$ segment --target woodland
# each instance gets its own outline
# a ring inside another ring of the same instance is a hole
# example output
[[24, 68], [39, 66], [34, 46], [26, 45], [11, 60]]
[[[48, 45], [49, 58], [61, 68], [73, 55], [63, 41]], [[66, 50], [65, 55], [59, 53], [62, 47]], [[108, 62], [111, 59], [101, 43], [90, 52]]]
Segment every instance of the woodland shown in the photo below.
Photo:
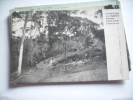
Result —
[[[90, 12], [87, 10], [63, 10], [59, 11], [33, 11], [13, 12], [12, 15], [12, 24], [11, 47], [11, 80], [16, 78], [16, 74], [13, 73], [17, 73], [17, 76], [23, 75], [26, 72], [30, 73], [30, 70], [34, 70], [34, 71], [38, 69], [41, 70], [37, 73], [41, 73], [42, 67], [46, 72], [47, 68], [51, 74], [45, 78], [52, 77], [62, 75], [61, 72], [63, 72], [63, 75], [67, 73], [73, 73], [80, 72], [88, 70], [95, 70], [98, 68], [103, 68], [105, 71], [102, 73], [101, 69], [99, 75], [98, 73], [96, 77], [101, 74], [101, 77], [105, 77], [102, 79], [107, 79], [106, 75], [104, 74], [107, 74], [106, 69], [106, 53], [105, 44], [104, 29], [100, 26], [104, 27], [103, 23], [102, 18], [103, 20], [102, 10], [95, 10], [90, 13], [94, 12], [92, 13], [94, 14], [87, 14]], [[91, 19], [92, 17], [96, 20], [100, 20], [101, 22], [99, 23]], [[41, 75], [45, 76], [44, 73]], [[40, 81], [43, 82], [44, 80]]]

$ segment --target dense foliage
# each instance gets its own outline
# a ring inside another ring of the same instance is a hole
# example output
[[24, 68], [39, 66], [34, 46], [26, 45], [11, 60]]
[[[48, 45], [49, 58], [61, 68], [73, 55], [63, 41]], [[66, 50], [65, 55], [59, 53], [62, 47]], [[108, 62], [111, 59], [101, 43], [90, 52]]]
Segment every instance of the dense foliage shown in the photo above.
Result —
[[[45, 12], [41, 11], [36, 11], [36, 12], [14, 12], [12, 16], [13, 16], [13, 22], [12, 20], [13, 25], [17, 25], [19, 21], [20, 22], [26, 21], [25, 20], [26, 13], [28, 13], [28, 15], [27, 22], [31, 22], [31, 25], [26, 27], [26, 31], [29, 35], [24, 37], [24, 45], [22, 69], [27, 68], [35, 67], [37, 63], [50, 58], [57, 58], [57, 60], [60, 55], [60, 59], [55, 62], [58, 63], [66, 63], [72, 61], [76, 61], [80, 60], [91, 59], [97, 56], [104, 60], [106, 58], [104, 34], [104, 30], [102, 29], [98, 29], [99, 26], [100, 25], [86, 18], [84, 18], [77, 16], [73, 16], [71, 15], [76, 15], [78, 13], [82, 14], [86, 14], [88, 12], [84, 11], [49, 11]], [[20, 46], [21, 42], [21, 36], [17, 36], [15, 30], [13, 30], [12, 33], [12, 38], [11, 42], [12, 50], [11, 48], [12, 56], [11, 54], [12, 63], [11, 67], [12, 72], [16, 71], [18, 66], [18, 62]], [[34, 35], [36, 31], [38, 32], [38, 34]], [[103, 13], [99, 11], [98, 11], [97, 13]], [[17, 21], [14, 20], [17, 18]], [[23, 30], [23, 26], [21, 29]], [[32, 30], [36, 30], [35, 32]]]

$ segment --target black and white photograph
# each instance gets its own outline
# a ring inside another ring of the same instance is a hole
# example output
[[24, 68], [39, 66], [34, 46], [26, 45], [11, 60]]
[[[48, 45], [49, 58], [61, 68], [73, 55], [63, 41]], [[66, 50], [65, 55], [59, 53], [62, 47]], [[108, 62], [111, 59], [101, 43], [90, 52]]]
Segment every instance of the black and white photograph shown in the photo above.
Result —
[[106, 51], [104, 28], [103, 18], [103, 14], [101, 9], [91, 9], [87, 10], [63, 10], [41, 11], [26, 11], [16, 12], [18, 11], [13, 12], [11, 18], [12, 22], [11, 31], [12, 32], [11, 37], [11, 66], [10, 70], [11, 72], [10, 79], [10, 83], [30, 83], [63, 82], [78, 82], [95, 81], [108, 80], [107, 66]]

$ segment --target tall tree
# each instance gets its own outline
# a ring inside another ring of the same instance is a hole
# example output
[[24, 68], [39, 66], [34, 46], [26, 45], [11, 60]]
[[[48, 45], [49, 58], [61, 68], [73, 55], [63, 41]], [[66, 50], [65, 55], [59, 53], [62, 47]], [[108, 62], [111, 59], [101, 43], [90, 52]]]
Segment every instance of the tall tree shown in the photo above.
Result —
[[26, 12], [26, 16], [24, 20], [24, 26], [22, 30], [22, 34], [23, 32], [22, 36], [21, 45], [20, 45], [19, 58], [18, 69], [18, 73], [20, 76], [21, 73], [21, 68], [22, 70], [21, 66], [22, 68], [22, 64], [23, 50], [23, 45], [26, 31], [26, 27], [27, 23], [28, 19], [27, 21], [29, 13], [30, 12]]
[[[39, 27], [39, 30], [41, 26], [40, 25], [41, 22], [39, 18], [41, 14], [40, 12], [27, 11], [25, 12], [15, 12], [12, 14], [13, 18], [13, 20], [12, 20], [15, 26], [15, 23], [17, 26], [18, 21], [16, 22], [14, 21], [15, 17], [17, 20], [18, 18], [20, 22], [24, 23], [24, 25], [20, 28], [22, 31], [21, 41], [19, 53], [18, 66], [18, 75], [20, 75], [21, 74], [23, 58], [24, 43], [24, 41], [26, 37], [25, 37], [28, 32], [30, 34], [28, 34], [30, 37], [30, 43], [33, 42], [32, 39], [34, 36], [36, 34], [31, 31], [34, 29], [38, 29]], [[27, 26], [28, 21], [29, 22], [34, 23], [34, 27], [33, 25], [29, 26]], [[27, 31], [31, 30], [30, 31], [30, 32]], [[31, 56], [30, 58], [32, 58]]]

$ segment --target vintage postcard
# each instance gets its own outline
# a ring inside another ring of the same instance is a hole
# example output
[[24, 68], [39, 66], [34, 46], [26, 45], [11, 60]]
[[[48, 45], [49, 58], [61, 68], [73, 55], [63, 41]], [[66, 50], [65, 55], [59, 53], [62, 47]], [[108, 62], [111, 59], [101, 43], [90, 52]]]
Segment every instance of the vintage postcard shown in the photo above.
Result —
[[129, 73], [128, 64], [128, 58], [124, 28], [121, 11], [120, 9], [104, 9], [103, 7], [89, 8], [91, 9], [85, 7], [80, 9], [74, 8], [62, 10], [37, 10], [21, 11], [15, 10], [17, 11], [12, 11], [11, 16], [11, 73], [10, 82], [11, 84], [24, 83], [43, 83], [66, 82], [78, 82], [97, 81], [120, 80], [128, 79], [128, 71]]

